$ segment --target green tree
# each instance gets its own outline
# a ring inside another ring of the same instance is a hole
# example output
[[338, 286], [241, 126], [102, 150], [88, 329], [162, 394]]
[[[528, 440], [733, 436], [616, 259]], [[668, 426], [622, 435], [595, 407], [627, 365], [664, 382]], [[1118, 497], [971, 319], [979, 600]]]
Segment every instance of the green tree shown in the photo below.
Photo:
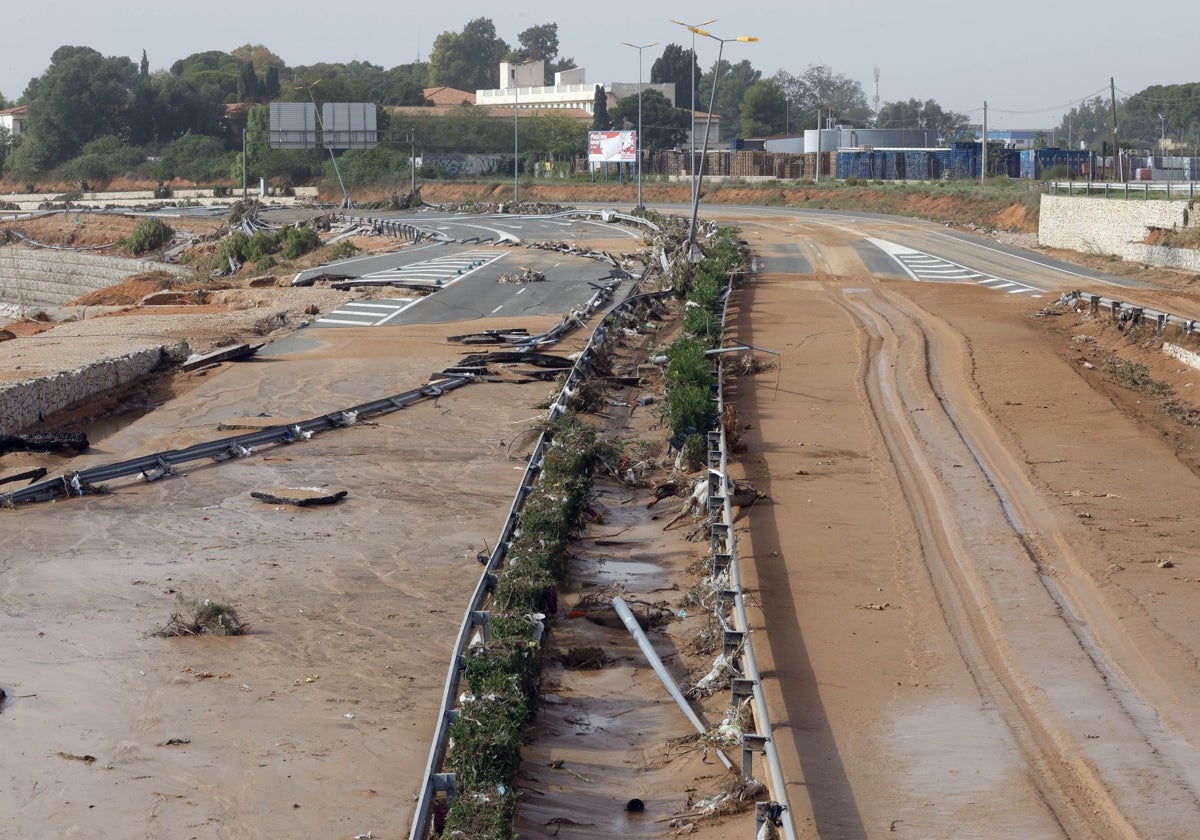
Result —
[[675, 103], [677, 107], [692, 110], [697, 98], [692, 82], [698, 83], [702, 75], [699, 65], [691, 51], [675, 44], [668, 44], [664, 49], [662, 55], [651, 65], [650, 78], [651, 83], [675, 83]]
[[775, 81], [760, 79], [748, 88], [742, 102], [740, 112], [740, 127], [742, 137], [755, 137], [779, 133], [783, 130], [786, 114], [787, 105], [782, 88]]
[[834, 71], [826, 65], [810, 65], [798, 76], [782, 70], [776, 73], [773, 78], [783, 90], [794, 118], [792, 124], [802, 128], [817, 128], [820, 117], [831, 111], [841, 120], [865, 126], [871, 117], [870, 108], [860, 83]]
[[[686, 138], [691, 116], [685, 111], [674, 107], [666, 97], [656, 90], [648, 89], [642, 91], [642, 127], [641, 148], [646, 149], [667, 149], [676, 147]], [[638, 97], [636, 93], [619, 100], [611, 113], [613, 127], [626, 130], [636, 129], [638, 124]]]
[[1165, 85], [1153, 85], [1118, 102], [1118, 127], [1121, 144], [1153, 151], [1158, 155], [1163, 135], [1169, 142], [1183, 140], [1196, 143], [1196, 135], [1191, 132], [1192, 124], [1200, 124], [1200, 82]]
[[61, 167], [61, 174], [71, 180], [104, 181], [120, 175], [131, 174], [146, 161], [146, 155], [142, 149], [126, 145], [115, 135], [108, 135], [85, 143], [79, 154]]
[[1083, 143], [1085, 149], [1093, 149], [1099, 152], [1103, 143], [1112, 141], [1112, 111], [1109, 105], [1109, 101], [1097, 95], [1089, 101], [1080, 103], [1061, 116], [1062, 120], [1055, 131], [1056, 137], [1061, 138], [1064, 145], [1068, 143], [1078, 150]]
[[[256, 78], [265, 82], [273, 69], [275, 70], [277, 79], [286, 68], [286, 64], [283, 59], [261, 44], [246, 44], [230, 51], [229, 55], [239, 62], [247, 62], [252, 65]], [[279, 94], [278, 88], [274, 93], [268, 91], [264, 94], [271, 99]]]
[[411, 64], [397, 66], [388, 71], [391, 78], [391, 85], [379, 102], [384, 105], [411, 106], [420, 106], [426, 103], [424, 91], [429, 85], [429, 63], [419, 62]]
[[259, 80], [251, 62], [243, 61], [240, 67], [237, 82], [237, 97], [239, 102], [255, 101], [259, 95]]
[[90, 139], [121, 132], [131, 89], [137, 79], [137, 66], [127, 57], [106, 58], [90, 47], [62, 46], [53, 53], [49, 67], [27, 93], [29, 112], [27, 124], [29, 152], [27, 162], [42, 168], [52, 166], [74, 157]]
[[586, 133], [583, 126], [575, 119], [564, 114], [551, 111], [537, 116], [528, 121], [532, 126], [529, 139], [532, 150], [545, 153], [555, 160], [572, 160], [575, 156], [586, 152]]
[[150, 75], [149, 63], [147, 54], [145, 50], [143, 50], [139, 68], [139, 80], [147, 80]]
[[[196, 134], [186, 134], [167, 146], [154, 166], [154, 175], [159, 180], [181, 179], [201, 184], [226, 180], [231, 170], [232, 158], [238, 154], [227, 150], [221, 138]], [[240, 181], [240, 166], [237, 180]]]
[[432, 85], [450, 87], [470, 91], [496, 88], [499, 62], [509, 53], [509, 46], [496, 35], [494, 23], [488, 18], [478, 18], [468, 22], [460, 34], [448, 31], [442, 33], [435, 39], [430, 59], [430, 81]]
[[514, 57], [518, 60], [540, 60], [544, 62], [544, 85], [553, 85], [555, 73], [573, 67], [575, 63], [571, 58], [559, 58], [558, 23], [547, 23], [529, 28], [518, 34], [519, 49]]
[[950, 111], [944, 111], [938, 103], [931, 99], [923, 101], [911, 99], [905, 101], [888, 102], [882, 105], [876, 116], [876, 124], [879, 128], [919, 130], [931, 132], [931, 138], [944, 143], [968, 139], [969, 132], [967, 128], [969, 118], [965, 115]]
[[714, 63], [713, 69], [704, 75], [699, 84], [701, 95], [699, 107], [706, 110], [708, 101], [712, 96], [714, 72], [718, 81], [714, 111], [721, 119], [722, 133], [729, 136], [736, 131], [740, 123], [741, 104], [747, 90], [761, 78], [761, 72], [754, 69], [748, 60], [743, 60], [734, 65], [722, 59], [719, 67]]
[[597, 131], [605, 131], [610, 130], [613, 124], [608, 110], [607, 99], [607, 93], [602, 85], [596, 85], [595, 90], [593, 106], [593, 118], [591, 128]]

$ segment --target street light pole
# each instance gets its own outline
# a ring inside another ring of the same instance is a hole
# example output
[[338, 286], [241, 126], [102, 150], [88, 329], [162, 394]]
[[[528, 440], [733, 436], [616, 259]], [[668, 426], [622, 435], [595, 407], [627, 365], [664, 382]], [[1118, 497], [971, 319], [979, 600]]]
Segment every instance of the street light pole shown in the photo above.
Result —
[[694, 140], [695, 134], [695, 106], [696, 84], [695, 73], [696, 65], [695, 36], [699, 28], [717, 22], [717, 18], [694, 24], [690, 24], [674, 19], [668, 19], [674, 23], [683, 26], [692, 32], [690, 74], [691, 72], [691, 83], [690, 96], [691, 128], [689, 138], [689, 173], [691, 177], [692, 193], [692, 201], [695, 202], [697, 194], [695, 146]]
[[1159, 114], [1161, 125], [1160, 152], [1160, 156], [1165, 156], [1165, 115]]
[[638, 50], [639, 57], [638, 94], [638, 126], [636, 139], [637, 199], [637, 210], [644, 210], [642, 184], [642, 51], [646, 48], [656, 46], [658, 42], [652, 42], [648, 44], [639, 46], [628, 42], [622, 42], [626, 45]]
[[[692, 32], [709, 38], [718, 41], [719, 45], [718, 57], [714, 67], [713, 82], [706, 122], [704, 139], [702, 144], [701, 161], [706, 160], [707, 148], [710, 133], [713, 109], [715, 105], [715, 96], [721, 70], [724, 43], [731, 42], [756, 42], [760, 39], [755, 36], [738, 36], [734, 38], [720, 38], [699, 27], [688, 27]], [[695, 248], [695, 243], [699, 198], [702, 184], [703, 166], [696, 179], [696, 187], [692, 205], [692, 210], [687, 241], [689, 256]]]
[[519, 87], [517, 83], [517, 68], [532, 63], [533, 59], [510, 66], [510, 79], [513, 83], [514, 97], [514, 195], [513, 204], [517, 205], [519, 198], [519, 155], [518, 132], [519, 92]]

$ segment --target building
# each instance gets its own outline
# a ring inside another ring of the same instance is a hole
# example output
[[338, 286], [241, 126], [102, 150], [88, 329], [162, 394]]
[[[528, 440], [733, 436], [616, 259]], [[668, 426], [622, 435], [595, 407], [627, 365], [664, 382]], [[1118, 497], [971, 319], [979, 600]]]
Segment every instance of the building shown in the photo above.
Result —
[[18, 143], [26, 134], [25, 126], [27, 118], [27, 106], [18, 106], [10, 109], [0, 110], [0, 129], [6, 129], [13, 143]]

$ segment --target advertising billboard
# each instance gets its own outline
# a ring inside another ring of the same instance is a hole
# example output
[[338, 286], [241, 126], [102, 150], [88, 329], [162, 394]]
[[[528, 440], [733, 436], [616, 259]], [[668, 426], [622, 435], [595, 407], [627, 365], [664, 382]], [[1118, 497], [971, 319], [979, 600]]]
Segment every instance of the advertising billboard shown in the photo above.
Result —
[[636, 162], [636, 152], [637, 148], [636, 131], [590, 131], [588, 147], [589, 151], [588, 158], [590, 163]]

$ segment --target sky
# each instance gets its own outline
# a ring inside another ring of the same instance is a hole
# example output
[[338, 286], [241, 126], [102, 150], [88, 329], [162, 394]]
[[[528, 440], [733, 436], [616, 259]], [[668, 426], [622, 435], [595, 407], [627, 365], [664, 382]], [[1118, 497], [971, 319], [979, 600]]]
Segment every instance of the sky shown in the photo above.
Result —
[[[861, 83], [869, 103], [874, 95], [874, 67], [879, 67], [879, 101], [930, 99], [979, 123], [986, 100], [991, 129], [1049, 128], [1078, 101], [1108, 94], [1110, 76], [1115, 78], [1118, 97], [1135, 93], [1150, 85], [1200, 81], [1200, 68], [1194, 62], [1194, 38], [1200, 23], [1200, 5], [1181, 4], [1156, 17], [1116, 0], [1059, 0], [1008, 0], [984, 4], [962, 0], [766, 0], [745, 4], [649, 1], [622, 3], [530, 0], [378, 3], [293, 1], [288, 3], [218, 0], [186, 3], [73, 0], [17, 2], [5, 11], [4, 43], [0, 50], [0, 93], [14, 101], [31, 78], [43, 74], [55, 49], [65, 44], [91, 47], [107, 56], [127, 56], [137, 62], [145, 49], [153, 72], [195, 52], [232, 49], [247, 43], [265, 45], [290, 65], [362, 60], [388, 68], [428, 57], [435, 37], [445, 30], [459, 32], [472, 18], [491, 17], [499, 36], [515, 47], [519, 33], [530, 26], [557, 22], [561, 54], [586, 69], [587, 82], [638, 81], [638, 52], [622, 43], [659, 44], [643, 51], [643, 79], [649, 82], [650, 66], [669, 42], [690, 48], [693, 34], [669, 21], [670, 17], [693, 23], [718, 18], [706, 28], [717, 37], [758, 36], [760, 42], [727, 44], [723, 56], [736, 62], [746, 58], [767, 77], [782, 69], [797, 75], [817, 63]], [[718, 42], [697, 36], [696, 51], [702, 69], [716, 60]]]

